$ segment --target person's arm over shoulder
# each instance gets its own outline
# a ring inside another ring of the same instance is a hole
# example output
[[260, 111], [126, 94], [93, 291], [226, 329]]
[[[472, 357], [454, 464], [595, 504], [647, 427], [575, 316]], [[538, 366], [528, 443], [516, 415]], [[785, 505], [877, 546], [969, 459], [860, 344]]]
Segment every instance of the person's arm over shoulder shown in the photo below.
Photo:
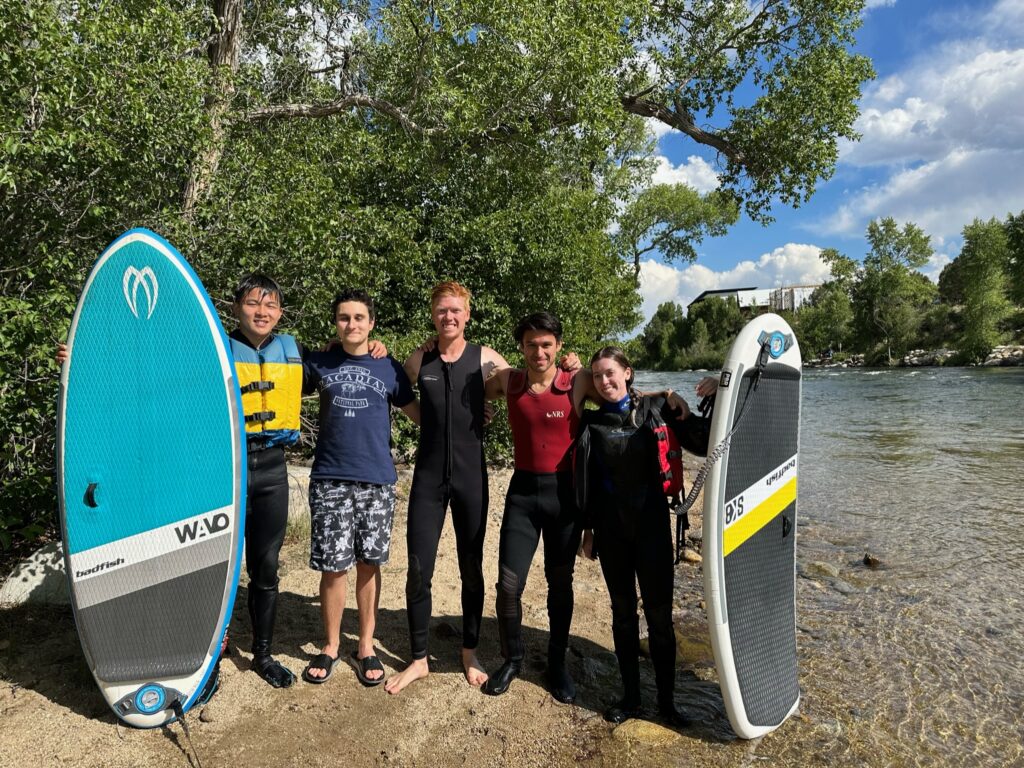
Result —
[[302, 368], [303, 372], [302, 383], [302, 395], [307, 396], [316, 392], [319, 381], [319, 374], [313, 361], [313, 350], [306, 348], [296, 340], [296, 344], [299, 350], [302, 361]]
[[510, 368], [509, 364], [499, 352], [487, 346], [481, 346], [481, 366], [485, 381], [495, 374], [497, 371]]
[[509, 377], [514, 369], [508, 367], [497, 370], [485, 383], [485, 400], [495, 400], [504, 397], [508, 391], [509, 385]]
[[387, 359], [392, 365], [395, 381], [391, 397], [391, 403], [406, 414], [415, 424], [420, 425], [420, 412], [419, 403], [411, 383], [402, 365], [389, 355]]
[[592, 374], [589, 368], [582, 368], [574, 375], [573, 382], [572, 399], [574, 409], [579, 416], [583, 413], [585, 401], [588, 397], [598, 403], [598, 395], [593, 382]]
[[678, 418], [678, 411], [673, 410], [671, 403], [667, 403], [662, 409], [662, 417], [674, 432], [681, 447], [685, 450], [697, 456], [707, 456], [709, 448], [711, 418], [691, 411], [683, 418]]
[[420, 369], [422, 364], [424, 352], [420, 349], [415, 349], [405, 361], [403, 365], [403, 369], [408, 380], [412, 385], [417, 382]]

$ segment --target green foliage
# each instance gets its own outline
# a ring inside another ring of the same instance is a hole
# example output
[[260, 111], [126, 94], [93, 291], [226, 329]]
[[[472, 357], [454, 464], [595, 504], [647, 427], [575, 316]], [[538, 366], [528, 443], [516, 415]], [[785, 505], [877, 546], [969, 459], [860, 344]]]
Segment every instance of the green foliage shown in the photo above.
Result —
[[638, 355], [634, 358], [638, 367], [662, 370], [673, 364], [679, 350], [679, 343], [686, 319], [681, 306], [673, 302], [665, 302], [658, 307], [654, 315], [637, 338]]
[[830, 281], [816, 289], [812, 294], [807, 305], [801, 308], [794, 318], [793, 326], [798, 337], [805, 357], [814, 356], [826, 350], [841, 351], [850, 340], [853, 317], [852, 303], [848, 291], [837, 281]]
[[691, 306], [689, 314], [683, 317], [682, 307], [673, 303], [663, 303], [636, 341], [641, 351], [638, 366], [659, 370], [715, 369], [720, 367], [731, 343], [746, 321], [737, 301], [711, 297]]
[[944, 266], [940, 274], [938, 284], [938, 296], [944, 302], [954, 306], [963, 304], [965, 299], [963, 261], [957, 258]]
[[1009, 313], [1010, 307], [1005, 295], [1006, 285], [1005, 269], [1008, 262], [1008, 250], [1007, 232], [1003, 224], [995, 219], [986, 222], [976, 219], [963, 229], [964, 245], [958, 260], [962, 262], [965, 301], [963, 312], [964, 331], [960, 350], [969, 358], [980, 362], [1000, 340], [999, 325]]
[[946, 303], [937, 303], [928, 307], [923, 313], [914, 347], [928, 350], [937, 349], [957, 349], [960, 345], [963, 332], [963, 320], [961, 312], [958, 308]]
[[1005, 225], [1006, 230], [1008, 258], [1006, 268], [1009, 296], [1012, 302], [1019, 306], [1024, 305], [1024, 210], [1020, 213], [1008, 215]]
[[731, 197], [720, 192], [714, 192], [703, 195], [683, 184], [655, 185], [640, 192], [629, 204], [618, 220], [619, 229], [613, 237], [614, 246], [623, 259], [634, 266], [634, 275], [639, 276], [640, 262], [644, 255], [658, 251], [666, 261], [693, 262], [697, 255], [695, 247], [706, 235], [713, 236], [723, 235], [738, 216], [738, 210]]
[[[685, 0], [645, 3], [646, 13], [632, 18], [628, 32], [637, 49], [623, 70], [623, 102], [637, 114], [650, 114], [719, 149], [724, 165], [724, 189], [744, 201], [748, 215], [766, 217], [773, 197], [793, 205], [807, 200], [814, 190], [818, 179], [830, 177], [838, 156], [838, 137], [857, 138], [854, 128], [860, 84], [874, 75], [869, 60], [852, 52], [853, 35], [861, 22], [863, 0], [790, 0], [752, 5], [744, 0], [712, 0], [696, 3]], [[742, 84], [749, 101], [736, 94]]]
[[888, 217], [869, 223], [866, 235], [871, 248], [856, 276], [852, 291], [855, 327], [859, 336], [867, 345], [875, 347], [868, 353], [883, 352], [889, 364], [909, 349], [919, 325], [922, 309], [929, 304], [936, 291], [935, 286], [916, 270], [926, 264], [932, 253], [929, 237], [917, 226], [909, 222], [900, 228], [893, 218]]

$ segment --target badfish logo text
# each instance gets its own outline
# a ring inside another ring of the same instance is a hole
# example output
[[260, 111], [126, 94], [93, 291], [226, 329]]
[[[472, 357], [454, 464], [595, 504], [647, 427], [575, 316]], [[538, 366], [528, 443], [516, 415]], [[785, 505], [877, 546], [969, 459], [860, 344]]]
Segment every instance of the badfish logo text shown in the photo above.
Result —
[[125, 563], [125, 559], [120, 557], [114, 561], [102, 562], [91, 568], [84, 570], [76, 570], [75, 575], [78, 578], [95, 574], [105, 570], [113, 569]]
[[147, 304], [146, 320], [151, 317], [157, 304], [159, 287], [157, 279], [151, 267], [145, 267], [140, 270], [130, 265], [124, 272], [122, 283], [124, 295], [129, 308], [135, 317], [139, 318], [138, 303], [139, 288], [141, 287], [146, 298]]

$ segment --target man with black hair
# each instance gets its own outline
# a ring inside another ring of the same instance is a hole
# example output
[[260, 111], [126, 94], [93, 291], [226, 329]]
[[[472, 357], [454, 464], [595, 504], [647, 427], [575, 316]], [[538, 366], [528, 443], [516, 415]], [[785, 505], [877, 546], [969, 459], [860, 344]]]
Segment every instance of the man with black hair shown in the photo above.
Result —
[[483, 684], [482, 691], [493, 696], [505, 693], [520, 671], [524, 655], [521, 598], [535, 551], [543, 538], [545, 574], [548, 586], [547, 605], [550, 625], [547, 677], [548, 688], [555, 700], [571, 704], [577, 694], [565, 660], [574, 603], [572, 584], [574, 564], [582, 531], [582, 521], [575, 504], [572, 482], [570, 449], [579, 423], [572, 402], [574, 372], [559, 370], [558, 361], [562, 346], [562, 326], [556, 315], [542, 311], [521, 319], [513, 334], [526, 363], [526, 369], [501, 368], [486, 384], [487, 399], [506, 398], [513, 438], [515, 471], [509, 485], [500, 534], [496, 612], [504, 664]]
[[[274, 332], [283, 312], [283, 291], [274, 280], [262, 274], [251, 274], [242, 278], [235, 290], [232, 311], [239, 325], [228, 335], [241, 391], [247, 441], [247, 495], [245, 529], [245, 557], [248, 576], [248, 607], [253, 630], [252, 669], [274, 687], [290, 687], [295, 681], [294, 674], [271, 656], [278, 590], [278, 561], [287, 526], [288, 512], [288, 480], [284, 448], [298, 441], [300, 404], [303, 384], [303, 347], [291, 336]], [[375, 340], [373, 354], [380, 356], [387, 350]]]

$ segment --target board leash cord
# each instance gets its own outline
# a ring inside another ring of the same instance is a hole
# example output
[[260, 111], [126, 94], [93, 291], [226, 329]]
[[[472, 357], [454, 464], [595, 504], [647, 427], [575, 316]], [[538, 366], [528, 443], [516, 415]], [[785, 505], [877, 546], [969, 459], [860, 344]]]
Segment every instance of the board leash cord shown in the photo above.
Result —
[[177, 720], [180, 724], [188, 742], [190, 748], [195, 759], [197, 768], [202, 768], [201, 760], [197, 751], [191, 739], [189, 729], [184, 714], [180, 700], [175, 700], [172, 708]]
[[732, 428], [707, 456], [706, 460], [698, 472], [690, 491], [684, 501], [672, 509], [672, 513], [678, 515], [685, 515], [695, 502], [705, 482], [709, 471], [728, 449], [731, 438], [738, 428], [745, 413], [752, 393], [757, 389], [762, 373], [766, 367], [769, 353], [769, 341], [762, 344], [755, 373], [750, 381]]

